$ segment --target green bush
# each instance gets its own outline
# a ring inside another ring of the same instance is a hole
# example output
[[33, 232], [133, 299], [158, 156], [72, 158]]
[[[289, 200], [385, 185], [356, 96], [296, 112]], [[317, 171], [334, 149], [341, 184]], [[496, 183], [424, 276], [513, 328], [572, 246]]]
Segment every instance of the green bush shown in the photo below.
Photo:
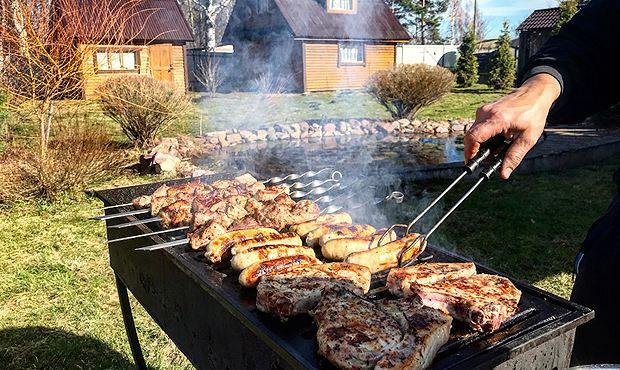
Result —
[[122, 130], [135, 146], [145, 148], [155, 143], [159, 135], [163, 130], [180, 117], [186, 114], [190, 106], [190, 99], [182, 92], [178, 91], [170, 84], [144, 76], [120, 77], [111, 77], [99, 86], [99, 102], [104, 113], [120, 125]]
[[368, 85], [369, 92], [388, 110], [395, 119], [405, 118], [413, 119], [420, 108], [427, 106], [437, 101], [450, 92], [454, 85], [454, 75], [447, 69], [437, 66], [432, 66], [421, 64], [408, 64], [398, 66], [390, 70], [377, 72], [370, 79]]
[[511, 47], [511, 41], [509, 33], [509, 25], [507, 21], [504, 22], [503, 30], [497, 41], [497, 52], [492, 58], [490, 62], [491, 65], [489, 75], [489, 84], [496, 89], [508, 89], [514, 87], [516, 75], [516, 64]]
[[455, 71], [456, 75], [456, 82], [459, 87], [470, 87], [478, 81], [478, 62], [474, 54], [476, 41], [473, 32], [469, 31], [465, 35], [459, 49], [459, 58], [457, 62]]

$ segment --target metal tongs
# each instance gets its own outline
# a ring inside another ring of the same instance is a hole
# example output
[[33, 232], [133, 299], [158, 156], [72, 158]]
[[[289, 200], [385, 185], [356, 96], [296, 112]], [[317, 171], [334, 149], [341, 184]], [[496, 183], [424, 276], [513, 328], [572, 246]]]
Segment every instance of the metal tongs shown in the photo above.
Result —
[[[391, 226], [382, 236], [379, 240], [378, 245], [381, 246], [386, 236], [396, 228], [402, 228], [406, 229], [405, 236], [410, 234], [414, 225], [423, 217], [465, 177], [472, 174], [484, 163], [489, 162], [488, 166], [480, 172], [478, 181], [444, 214], [426, 234], [421, 234], [398, 253], [398, 267], [405, 267], [414, 264], [425, 249], [429, 238], [448, 217], [484, 182], [488, 181], [501, 166], [511, 141], [506, 139], [502, 135], [498, 135], [485, 143], [481, 148], [478, 154], [463, 167], [463, 172], [438, 196], [413, 220], [408, 224], [396, 224]], [[410, 250], [415, 247], [419, 242], [420, 248], [419, 252], [404, 262], [403, 258]]]

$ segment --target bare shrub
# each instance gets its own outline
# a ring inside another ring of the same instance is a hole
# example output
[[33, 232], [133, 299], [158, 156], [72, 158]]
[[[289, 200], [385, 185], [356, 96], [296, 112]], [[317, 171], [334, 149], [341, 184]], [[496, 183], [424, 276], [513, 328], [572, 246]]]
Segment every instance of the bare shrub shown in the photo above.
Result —
[[0, 202], [4, 203], [32, 198], [38, 196], [53, 200], [68, 192], [84, 190], [90, 185], [104, 180], [115, 174], [126, 159], [124, 155], [115, 148], [108, 138], [100, 122], [82, 123], [83, 121], [73, 120], [65, 125], [57, 127], [57, 134], [51, 139], [46, 160], [41, 160], [37, 153], [31, 149], [21, 148], [11, 148], [0, 159]]
[[368, 84], [369, 91], [391, 114], [396, 119], [407, 118], [412, 120], [420, 109], [437, 101], [450, 92], [454, 85], [454, 75], [448, 70], [442, 67], [419, 64], [399, 65], [392, 70], [376, 72], [371, 78]]
[[285, 92], [289, 87], [290, 82], [293, 78], [291, 76], [284, 74], [276, 74], [270, 71], [269, 71], [259, 75], [259, 76], [251, 82], [251, 90], [258, 92], [262, 94], [280, 94]]
[[136, 147], [145, 148], [154, 144], [159, 134], [173, 122], [187, 113], [190, 106], [189, 98], [182, 92], [177, 91], [170, 84], [144, 76], [125, 76], [121, 77], [111, 77], [101, 84], [99, 88], [99, 102], [105, 114], [120, 125], [124, 133]]
[[198, 82], [204, 87], [209, 94], [214, 94], [222, 83], [223, 81], [221, 74], [219, 70], [219, 61], [212, 54], [207, 54], [206, 58], [201, 60], [196, 64], [196, 69], [193, 73]]

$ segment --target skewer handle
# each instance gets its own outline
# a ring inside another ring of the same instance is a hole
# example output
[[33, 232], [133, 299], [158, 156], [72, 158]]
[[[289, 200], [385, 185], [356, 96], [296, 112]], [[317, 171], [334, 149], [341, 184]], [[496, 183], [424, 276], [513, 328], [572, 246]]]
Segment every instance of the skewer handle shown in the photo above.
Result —
[[505, 150], [509, 144], [509, 143], [501, 134], [494, 137], [483, 144], [481, 149], [476, 156], [469, 161], [464, 167], [464, 171], [465, 171], [470, 175], [491, 155], [499, 152]]

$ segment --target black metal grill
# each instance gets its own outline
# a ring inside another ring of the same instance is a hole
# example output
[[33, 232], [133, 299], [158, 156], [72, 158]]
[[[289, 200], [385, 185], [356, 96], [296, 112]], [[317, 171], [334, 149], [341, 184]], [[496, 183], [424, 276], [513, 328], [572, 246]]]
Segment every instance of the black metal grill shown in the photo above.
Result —
[[[123, 296], [127, 287], [155, 320], [196, 367], [209, 369], [330, 369], [331, 365], [316, 354], [315, 327], [309, 317], [296, 317], [283, 324], [276, 319], [258, 311], [255, 306], [255, 292], [241, 287], [237, 281], [237, 275], [228, 266], [213, 267], [204, 263], [201, 254], [183, 246], [152, 252], [140, 252], [133, 250], [141, 246], [164, 242], [183, 235], [153, 236], [110, 244], [110, 263], [116, 274], [123, 313], [135, 360], [139, 368], [143, 365], [127, 300]], [[495, 333], [478, 333], [459, 323], [454, 323], [449, 342], [441, 349], [433, 364], [435, 369], [464, 368], [561, 368], [569, 365], [575, 328], [594, 317], [592, 311], [519, 281], [511, 279], [522, 292], [518, 314], [506, 322]], [[138, 195], [151, 193], [159, 184], [100, 191], [96, 193], [106, 206], [126, 203]], [[110, 229], [113, 224], [128, 222], [128, 218], [107, 220], [109, 240], [154, 231], [153, 225], [143, 225], [122, 229]], [[430, 246], [425, 253], [432, 262], [462, 262], [466, 259]], [[481, 273], [502, 274], [482, 266], [476, 266]], [[210, 182], [227, 176], [221, 175], [207, 178]], [[382, 292], [370, 298], [381, 298], [388, 293]], [[374, 287], [383, 282], [374, 280]]]

